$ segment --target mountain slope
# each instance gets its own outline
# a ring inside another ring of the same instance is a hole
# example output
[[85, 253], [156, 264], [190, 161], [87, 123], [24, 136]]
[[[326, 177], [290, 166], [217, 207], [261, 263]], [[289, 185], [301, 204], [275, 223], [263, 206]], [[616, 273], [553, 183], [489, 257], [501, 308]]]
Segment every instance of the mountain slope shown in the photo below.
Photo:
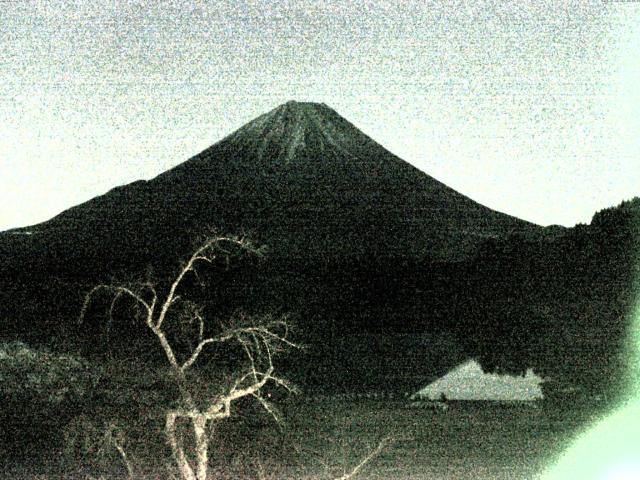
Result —
[[[21, 240], [31, 241], [37, 236], [62, 239], [55, 247], [61, 259], [93, 257], [95, 249], [103, 250], [110, 267], [128, 262], [134, 257], [149, 262], [181, 253], [187, 236], [209, 224], [224, 232], [248, 232], [275, 256], [309, 262], [325, 259], [399, 258], [429, 260], [459, 260], [468, 257], [484, 239], [516, 233], [535, 236], [540, 229], [533, 225], [487, 208], [458, 193], [393, 155], [325, 105], [289, 102], [259, 117], [193, 158], [149, 181], [144, 181], [117, 188], [102, 196], [66, 211], [51, 220], [27, 229], [35, 234]], [[103, 269], [100, 260], [93, 268]]]
[[224, 271], [216, 271], [211, 288], [205, 292], [212, 316], [222, 318], [238, 307], [257, 312], [291, 313], [298, 323], [302, 342], [311, 346], [303, 357], [287, 364], [291, 378], [303, 384], [335, 389], [420, 388], [466, 359], [475, 357], [486, 369], [519, 373], [530, 367], [562, 387], [566, 381], [588, 392], [621, 391], [629, 361], [627, 345], [631, 311], [637, 296], [640, 206], [639, 199], [596, 214], [590, 226], [542, 228], [481, 206], [396, 157], [325, 105], [290, 102], [262, 115], [198, 155], [151, 180], [132, 183], [70, 209], [45, 223], [0, 234], [0, 336], [50, 343], [70, 337], [94, 350], [106, 344], [135, 350], [134, 339], [141, 337], [129, 322], [107, 333], [97, 322], [79, 329], [75, 321], [85, 291], [98, 281], [130, 280], [151, 271], [161, 280], [175, 271], [178, 262], [189, 252], [195, 235], [212, 226], [222, 233], [246, 233], [270, 251], [261, 264], [246, 262]]
[[[266, 246], [269, 254], [260, 266], [242, 264], [228, 272], [219, 272], [208, 296], [220, 318], [239, 307], [255, 311], [292, 313], [298, 320], [303, 342], [315, 346], [309, 354], [320, 384], [334, 380], [336, 368], [351, 371], [347, 384], [353, 386], [360, 380], [373, 387], [405, 375], [405, 384], [418, 388], [470, 354], [454, 344], [455, 298], [472, 295], [457, 288], [466, 281], [458, 264], [473, 260], [487, 240], [511, 238], [536, 239], [547, 234], [542, 228], [482, 206], [396, 157], [324, 104], [288, 102], [254, 120], [201, 153], [150, 181], [133, 182], [72, 208], [46, 222], [0, 235], [0, 314], [6, 336], [51, 343], [53, 338], [82, 337], [97, 349], [102, 329], [88, 325], [89, 331], [80, 332], [75, 323], [84, 292], [97, 281], [128, 280], [151, 270], [158, 279], [167, 278], [189, 251], [195, 236], [210, 226], [223, 233], [248, 234], [257, 244]], [[355, 365], [344, 366], [352, 348], [361, 352]], [[356, 364], [373, 366], [366, 380], [356, 369]], [[299, 378], [312, 379], [307, 370]]]

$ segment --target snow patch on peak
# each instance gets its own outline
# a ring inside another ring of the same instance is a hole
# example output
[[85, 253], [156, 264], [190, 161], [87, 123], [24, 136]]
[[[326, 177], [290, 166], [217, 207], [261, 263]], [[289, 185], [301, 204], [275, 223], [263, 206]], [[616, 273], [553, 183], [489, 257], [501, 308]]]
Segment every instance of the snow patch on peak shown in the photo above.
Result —
[[[299, 148], [304, 148], [305, 144], [305, 130], [304, 121], [295, 121], [293, 130], [291, 134], [291, 137], [287, 145], [285, 158], [283, 160], [285, 164], [289, 164], [295, 157], [296, 153]], [[297, 116], [301, 116], [301, 112], [296, 112]]]
[[260, 116], [230, 135], [224, 140], [245, 150], [251, 151], [255, 161], [264, 161], [282, 166], [292, 164], [308, 150], [320, 160], [325, 152], [332, 150], [337, 151], [346, 158], [358, 158], [363, 146], [376, 144], [328, 106], [322, 103], [302, 102], [291, 100]]

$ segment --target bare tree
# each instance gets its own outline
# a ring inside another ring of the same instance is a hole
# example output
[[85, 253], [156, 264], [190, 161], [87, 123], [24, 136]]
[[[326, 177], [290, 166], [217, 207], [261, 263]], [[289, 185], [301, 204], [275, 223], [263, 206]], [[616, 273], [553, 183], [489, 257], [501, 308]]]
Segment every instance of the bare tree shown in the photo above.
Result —
[[367, 466], [386, 449], [393, 444], [395, 440], [390, 435], [379, 440], [375, 447], [370, 447], [366, 453], [358, 459], [357, 463], [351, 466], [350, 470], [347, 470], [346, 461], [346, 457], [349, 452], [349, 448], [342, 450], [345, 455], [342, 462], [336, 462], [336, 454], [329, 457], [325, 455], [320, 455], [316, 452], [304, 452], [299, 449], [297, 451], [307, 457], [315, 457], [315, 462], [322, 466], [323, 474], [314, 474], [310, 476], [304, 476], [305, 479], [314, 480], [352, 480], [358, 477]]
[[[274, 356], [285, 348], [298, 348], [290, 339], [290, 327], [286, 319], [262, 318], [257, 319], [247, 315], [236, 315], [228, 325], [218, 328], [215, 335], [209, 333], [211, 326], [206, 320], [204, 310], [200, 305], [182, 298], [185, 293], [185, 281], [190, 274], [198, 278], [198, 269], [205, 264], [214, 264], [217, 260], [228, 258], [230, 251], [226, 248], [235, 248], [254, 253], [259, 252], [246, 239], [222, 236], [212, 236], [205, 239], [182, 266], [164, 294], [151, 280], [135, 286], [108, 284], [95, 285], [86, 296], [80, 315], [82, 322], [93, 299], [98, 293], [106, 292], [111, 300], [109, 311], [111, 316], [118, 301], [128, 297], [141, 314], [144, 323], [159, 342], [169, 367], [168, 371], [177, 385], [180, 398], [179, 406], [166, 410], [164, 433], [182, 480], [207, 480], [209, 453], [209, 430], [212, 423], [230, 416], [234, 402], [245, 397], [254, 397], [266, 411], [277, 419], [277, 412], [261, 392], [266, 385], [271, 383], [291, 391], [293, 386], [276, 375], [273, 360]], [[228, 386], [216, 393], [203, 393], [197, 386], [196, 364], [209, 349], [233, 343], [243, 350], [245, 360], [236, 370]], [[178, 348], [166, 328], [174, 316], [195, 325], [191, 348]], [[195, 449], [190, 454], [177, 431], [178, 421], [187, 422], [193, 433]]]

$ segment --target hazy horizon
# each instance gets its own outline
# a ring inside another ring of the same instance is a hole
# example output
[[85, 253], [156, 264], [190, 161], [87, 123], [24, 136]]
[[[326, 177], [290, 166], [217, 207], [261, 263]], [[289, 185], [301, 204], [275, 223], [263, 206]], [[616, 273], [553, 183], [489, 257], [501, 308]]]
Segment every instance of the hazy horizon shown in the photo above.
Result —
[[220, 3], [215, 7], [199, 2], [177, 0], [160, 4], [130, 0], [116, 0], [105, 5], [57, 0], [3, 2], [0, 14], [0, 138], [0, 230], [38, 223], [124, 183], [150, 178], [190, 158], [255, 117], [291, 99], [326, 103], [393, 153], [433, 177], [486, 206], [541, 225], [586, 223], [599, 210], [640, 194], [639, 138], [640, 70], [634, 60], [634, 46], [640, 43], [640, 5], [626, 2], [547, 1], [513, 5], [487, 0], [469, 6], [459, 2], [370, 2], [334, 3], [245, 1]]

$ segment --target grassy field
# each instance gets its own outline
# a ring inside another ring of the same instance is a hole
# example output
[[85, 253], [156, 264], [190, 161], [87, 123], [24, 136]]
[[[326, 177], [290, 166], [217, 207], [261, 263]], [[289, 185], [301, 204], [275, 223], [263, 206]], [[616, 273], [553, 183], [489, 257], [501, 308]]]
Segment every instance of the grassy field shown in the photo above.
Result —
[[406, 408], [406, 404], [399, 402], [361, 401], [356, 403], [334, 402], [305, 406], [296, 416], [295, 433], [309, 432], [307, 436], [299, 438], [300, 444], [306, 444], [332, 458], [334, 464], [351, 465], [381, 438], [388, 436], [394, 440], [368, 467], [361, 478], [385, 479], [533, 479], [569, 445], [574, 435], [592, 421], [589, 414], [563, 411], [556, 406], [540, 404], [505, 404], [486, 402], [451, 402], [447, 412]]
[[[574, 435], [594, 420], [588, 414], [568, 411], [542, 402], [534, 406], [523, 404], [503, 404], [487, 402], [450, 402], [447, 412], [408, 408], [408, 403], [403, 401], [362, 399], [348, 401], [331, 398], [313, 401], [300, 398], [289, 400], [283, 405], [284, 424], [276, 426], [265, 417], [247, 423], [237, 419], [219, 427], [212, 443], [212, 478], [310, 479], [333, 478], [350, 470], [384, 438], [391, 438], [390, 444], [362, 470], [358, 479], [507, 479], [511, 480], [536, 478], [571, 441]], [[37, 460], [35, 455], [32, 461], [11, 464], [6, 459], [3, 465], [3, 478], [16, 478], [47, 480], [57, 478], [87, 479], [87, 470], [61, 470], [60, 463]], [[144, 438], [131, 439], [131, 457], [141, 478], [168, 478], [161, 465], [170, 458], [150, 458]], [[92, 473], [97, 478], [125, 478], [117, 456], [113, 456], [113, 467], [110, 472]]]

